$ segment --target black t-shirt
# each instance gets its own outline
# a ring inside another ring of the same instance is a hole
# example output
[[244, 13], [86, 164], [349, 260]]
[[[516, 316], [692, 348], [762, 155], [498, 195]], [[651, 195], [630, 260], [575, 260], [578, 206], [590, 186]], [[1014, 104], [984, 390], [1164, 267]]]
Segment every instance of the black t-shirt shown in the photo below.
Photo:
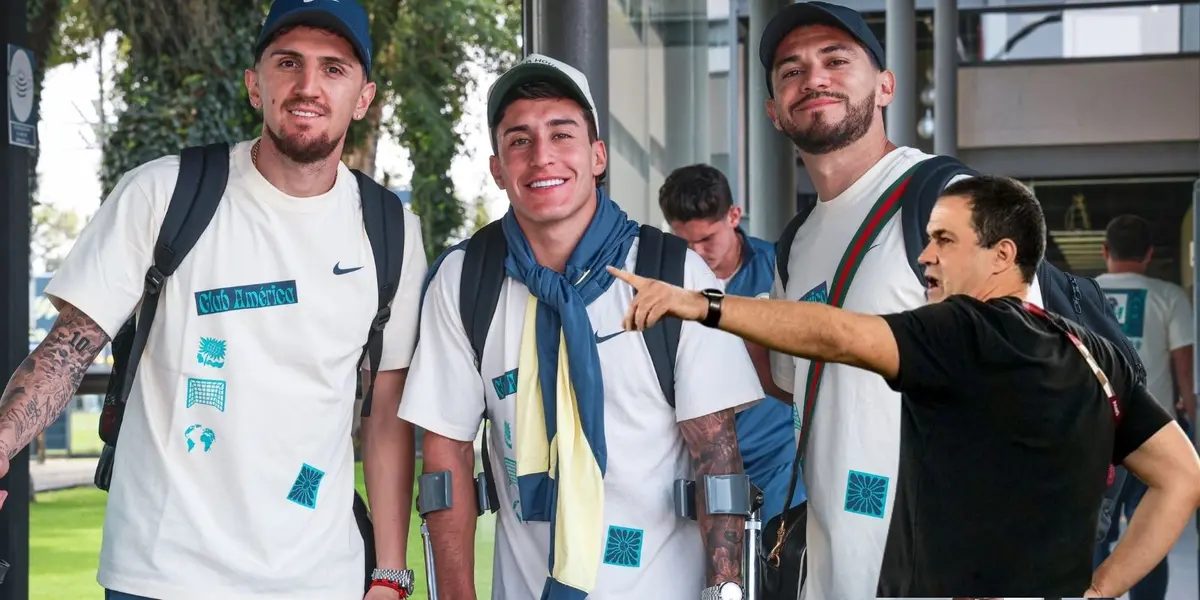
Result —
[[1118, 426], [1097, 378], [1069, 338], [1040, 317], [1028, 313], [1014, 297], [981, 302], [966, 296], [954, 296], [940, 303], [884, 317], [895, 336], [900, 355], [899, 376], [888, 384], [903, 393], [901, 451], [897, 493], [878, 588], [878, 597], [976, 596], [987, 597], [1079, 596], [1090, 586], [1099, 511], [1110, 462], [1118, 463], [1172, 419], [1141, 385], [1136, 386], [1130, 366], [1109, 342], [1068, 321], [1062, 320], [1085, 344], [1111, 382], [1123, 412]]

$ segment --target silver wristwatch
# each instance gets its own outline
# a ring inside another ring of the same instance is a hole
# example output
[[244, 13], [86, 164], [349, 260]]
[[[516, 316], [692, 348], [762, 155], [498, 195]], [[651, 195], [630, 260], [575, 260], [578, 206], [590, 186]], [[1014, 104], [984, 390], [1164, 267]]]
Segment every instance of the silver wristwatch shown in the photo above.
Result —
[[414, 585], [414, 575], [412, 570], [407, 570], [385, 569], [375, 568], [372, 573], [372, 580], [382, 580], [397, 584], [405, 591], [406, 595], [412, 596]]
[[723, 583], [703, 589], [701, 595], [701, 600], [743, 600], [743, 589], [735, 582], [723, 582]]

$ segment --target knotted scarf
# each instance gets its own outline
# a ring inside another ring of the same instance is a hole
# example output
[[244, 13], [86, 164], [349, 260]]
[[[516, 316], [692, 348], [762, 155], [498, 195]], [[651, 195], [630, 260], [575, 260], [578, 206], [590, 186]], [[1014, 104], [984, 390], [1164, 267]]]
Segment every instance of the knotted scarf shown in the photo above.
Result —
[[604, 430], [604, 392], [595, 334], [586, 307], [604, 293], [615, 279], [605, 267], [623, 266], [639, 226], [599, 189], [597, 212], [561, 274], [536, 262], [531, 247], [510, 209], [501, 222], [509, 251], [505, 263], [507, 274], [527, 287], [531, 296], [526, 308], [518, 371], [514, 448], [517, 459], [516, 473], [523, 521], [549, 521], [551, 532], [548, 577], [541, 600], [576, 600], [584, 598], [594, 588], [603, 549], [603, 477], [606, 470], [607, 453]]

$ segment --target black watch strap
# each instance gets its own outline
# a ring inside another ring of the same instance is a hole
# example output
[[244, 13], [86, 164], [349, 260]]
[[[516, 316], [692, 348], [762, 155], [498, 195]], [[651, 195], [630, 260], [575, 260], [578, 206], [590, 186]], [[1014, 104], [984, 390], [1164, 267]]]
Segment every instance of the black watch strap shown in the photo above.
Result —
[[708, 300], [708, 309], [705, 316], [701, 321], [702, 325], [712, 328], [716, 328], [720, 322], [724, 292], [714, 289], [706, 289], [700, 292]]

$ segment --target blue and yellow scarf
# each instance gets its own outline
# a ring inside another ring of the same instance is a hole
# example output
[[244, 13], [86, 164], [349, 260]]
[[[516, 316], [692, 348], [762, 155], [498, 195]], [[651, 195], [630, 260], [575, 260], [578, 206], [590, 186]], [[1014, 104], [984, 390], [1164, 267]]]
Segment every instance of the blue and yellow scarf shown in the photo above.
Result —
[[603, 479], [608, 458], [604, 431], [604, 389], [594, 332], [586, 307], [604, 293], [615, 279], [605, 267], [623, 266], [639, 227], [600, 189], [596, 214], [561, 274], [536, 263], [531, 248], [511, 210], [501, 222], [509, 252], [505, 262], [507, 274], [527, 287], [532, 295], [526, 308], [518, 371], [514, 447], [517, 459], [517, 476], [523, 521], [549, 521], [551, 528], [549, 574], [541, 600], [580, 600], [594, 589], [603, 550]]

